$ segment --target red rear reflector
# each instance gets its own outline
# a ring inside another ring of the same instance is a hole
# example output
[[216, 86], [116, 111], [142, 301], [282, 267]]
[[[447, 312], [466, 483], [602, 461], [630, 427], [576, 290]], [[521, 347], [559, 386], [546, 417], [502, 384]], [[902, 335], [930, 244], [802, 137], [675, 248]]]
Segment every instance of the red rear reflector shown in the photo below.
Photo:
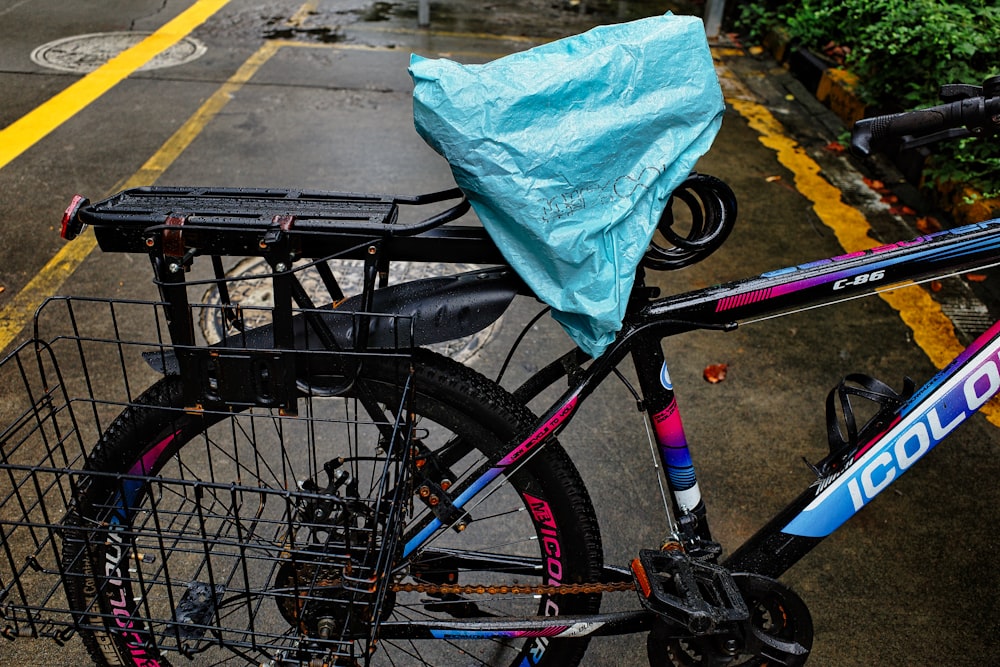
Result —
[[62, 219], [60, 235], [64, 240], [72, 240], [78, 236], [83, 229], [84, 225], [77, 218], [77, 212], [88, 200], [80, 195], [75, 195], [70, 204], [66, 210]]

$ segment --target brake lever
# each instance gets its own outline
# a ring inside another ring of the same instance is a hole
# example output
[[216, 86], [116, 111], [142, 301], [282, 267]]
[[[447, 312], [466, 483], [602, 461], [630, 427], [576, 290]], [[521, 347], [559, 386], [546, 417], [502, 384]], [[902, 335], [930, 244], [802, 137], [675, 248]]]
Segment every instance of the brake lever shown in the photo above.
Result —
[[907, 135], [902, 137], [899, 145], [900, 151], [912, 150], [941, 141], [966, 138], [975, 135], [971, 131], [966, 128], [953, 128], [926, 135], [919, 136]]
[[851, 132], [851, 139], [849, 149], [852, 155], [862, 158], [870, 157], [872, 152], [872, 130], [873, 120], [869, 117], [855, 122]]
[[940, 97], [943, 102], [951, 102], [963, 99], [968, 99], [974, 97], [982, 97], [984, 93], [983, 87], [970, 84], [946, 84], [941, 87], [940, 93]]

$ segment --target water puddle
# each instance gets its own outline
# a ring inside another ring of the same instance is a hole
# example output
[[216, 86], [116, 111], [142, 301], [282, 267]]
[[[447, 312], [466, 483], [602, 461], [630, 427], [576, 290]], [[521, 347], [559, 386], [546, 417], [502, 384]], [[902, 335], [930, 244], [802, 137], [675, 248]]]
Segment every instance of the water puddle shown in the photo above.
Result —
[[395, 14], [400, 5], [399, 3], [383, 2], [375, 2], [365, 8], [351, 12], [358, 16], [359, 20], [366, 22], [380, 22], [389, 21]]
[[263, 32], [263, 38], [268, 39], [297, 40], [298, 39], [322, 43], [334, 43], [342, 41], [344, 37], [340, 31], [338, 26], [333, 27], [325, 26], [310, 28], [286, 26], [271, 28]]

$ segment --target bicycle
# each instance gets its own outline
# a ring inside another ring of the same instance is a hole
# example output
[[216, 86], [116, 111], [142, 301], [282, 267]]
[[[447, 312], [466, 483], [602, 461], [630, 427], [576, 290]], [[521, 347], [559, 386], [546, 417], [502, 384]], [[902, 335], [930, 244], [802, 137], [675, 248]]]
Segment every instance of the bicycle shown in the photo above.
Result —
[[[644, 271], [675, 269], [702, 260], [723, 244], [736, 219], [736, 199], [723, 181], [693, 174], [673, 196], [691, 212], [685, 231], [679, 231], [669, 205], [658, 227], [666, 243], [652, 245], [639, 271], [622, 330], [608, 351], [592, 361], [576, 349], [547, 365], [513, 393], [425, 347], [483, 331], [527, 290], [480, 227], [449, 225], [469, 209], [460, 190], [413, 197], [250, 189], [139, 188], [94, 204], [77, 197], [64, 217], [62, 235], [70, 241], [90, 225], [105, 252], [148, 253], [161, 297], [157, 302], [57, 298], [42, 308], [71, 332], [47, 338], [37, 322], [34, 338], [0, 364], [25, 389], [26, 400], [0, 432], [1, 470], [11, 489], [0, 502], [4, 636], [45, 636], [63, 642], [77, 632], [98, 665], [166, 665], [186, 660], [282, 665], [419, 664], [576, 664], [594, 636], [644, 631], [651, 665], [801, 665], [809, 655], [814, 633], [808, 607], [779, 577], [1000, 391], [1000, 324], [995, 324], [942, 372], [918, 389], [908, 382], [900, 392], [864, 375], [851, 375], [829, 394], [830, 452], [813, 466], [814, 482], [727, 557], [713, 537], [660, 344], [662, 338], [696, 330], [730, 331], [741, 321], [866, 295], [891, 286], [996, 264], [1000, 255], [1000, 219], [965, 226], [683, 294], [660, 297], [643, 279]], [[556, 437], [627, 356], [639, 376], [637, 396], [653, 433], [669, 534], [627, 566], [605, 565], [590, 494]], [[950, 88], [955, 99], [941, 106], [858, 122], [852, 146], [867, 155], [872, 143], [907, 136], [918, 142], [1000, 129], [999, 77], [979, 87]], [[389, 285], [390, 264], [404, 261], [473, 262], [491, 267]], [[269, 283], [274, 305], [237, 304], [233, 288], [249, 280]], [[564, 377], [569, 388], [538, 418], [524, 405]], [[628, 611], [600, 612], [601, 594], [636, 589], [638, 604]], [[360, 291], [349, 297], [329, 261], [353, 261]], [[114, 325], [111, 338], [87, 335], [80, 327], [91, 308]], [[400, 207], [445, 206], [415, 224], [398, 223]], [[266, 261], [264, 272], [224, 269], [227, 255]], [[132, 390], [151, 370], [163, 377], [137, 397]], [[197, 330], [207, 321], [224, 333], [213, 342]], [[330, 304], [315, 305], [315, 286], [322, 286]], [[215, 293], [212, 304], [192, 298], [201, 289]], [[874, 404], [859, 421], [858, 399]], [[79, 366], [78, 378], [69, 377], [67, 358]]]

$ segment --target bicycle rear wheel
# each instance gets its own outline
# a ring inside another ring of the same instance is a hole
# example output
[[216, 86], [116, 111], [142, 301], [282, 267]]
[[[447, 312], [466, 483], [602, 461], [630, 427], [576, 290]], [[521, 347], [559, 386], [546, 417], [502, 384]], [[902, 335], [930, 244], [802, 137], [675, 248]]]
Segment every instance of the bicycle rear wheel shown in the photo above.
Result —
[[[459, 490], [475, 471], [500, 459], [504, 443], [531, 427], [535, 418], [506, 392], [468, 368], [433, 353], [418, 351], [411, 360], [371, 359], [349, 397], [301, 399], [297, 418], [256, 411], [236, 415], [184, 412], [179, 377], [165, 377], [119, 416], [94, 449], [67, 524], [63, 559], [67, 592], [89, 652], [100, 665], [168, 665], [171, 660], [201, 664], [408, 664], [573, 665], [582, 657], [588, 639], [550, 640], [543, 637], [468, 639], [455, 633], [435, 639], [380, 637], [371, 628], [417, 626], [430, 621], [488, 621], [497, 617], [590, 613], [599, 609], [600, 595], [470, 594], [468, 585], [553, 585], [598, 581], [602, 564], [601, 543], [594, 512], [580, 476], [561, 447], [554, 441], [471, 511], [471, 521], [463, 532], [447, 530], [403, 559], [401, 545], [432, 517], [421, 479], [433, 479]], [[356, 582], [364, 579], [352, 554], [376, 544], [393, 556], [391, 567], [382, 566], [370, 592]], [[412, 461], [427, 477], [403, 475], [405, 455], [388, 443], [401, 425], [392, 415], [405, 417]], [[367, 419], [373, 399], [388, 418]]]

